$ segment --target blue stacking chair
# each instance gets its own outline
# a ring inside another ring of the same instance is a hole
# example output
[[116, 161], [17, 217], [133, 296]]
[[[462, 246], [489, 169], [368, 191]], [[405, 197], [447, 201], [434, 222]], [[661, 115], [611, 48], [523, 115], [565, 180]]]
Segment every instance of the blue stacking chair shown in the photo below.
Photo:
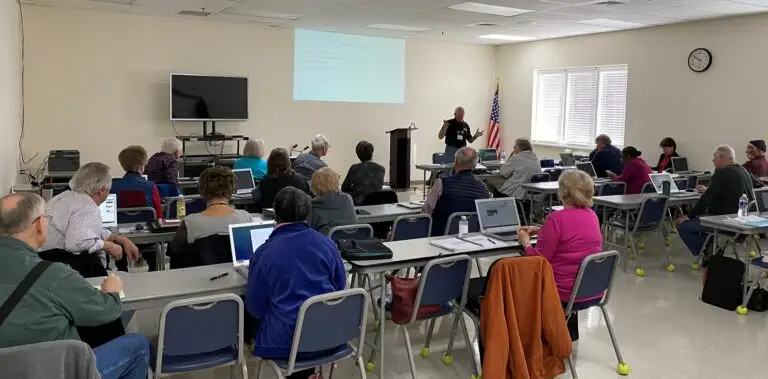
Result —
[[124, 224], [127, 223], [135, 224], [136, 223], [146, 223], [154, 221], [158, 218], [157, 217], [155, 209], [151, 207], [137, 207], [133, 208], [117, 208], [117, 217], [118, 223]]
[[[295, 372], [335, 362], [342, 359], [351, 358], [355, 360], [362, 379], [366, 378], [362, 355], [365, 341], [365, 328], [367, 320], [367, 311], [370, 300], [368, 294], [359, 287], [311, 297], [304, 302], [299, 311], [289, 358], [282, 360], [274, 360], [266, 359], [259, 362], [257, 379], [261, 378], [262, 368], [264, 363], [271, 365], [280, 379]], [[310, 353], [328, 350], [332, 352], [323, 356], [314, 356], [309, 359], [301, 359], [300, 354], [305, 353]], [[333, 366], [331, 366], [329, 379], [333, 377]], [[357, 344], [352, 343], [356, 338]]]
[[[464, 311], [469, 284], [471, 265], [470, 257], [466, 255], [459, 255], [431, 260], [425, 267], [419, 280], [419, 284], [409, 321], [405, 324], [398, 325], [404, 336], [412, 378], [416, 378], [416, 372], [410, 336], [406, 326], [413, 324], [419, 321], [430, 320], [429, 329], [424, 347], [421, 352], [422, 357], [429, 357], [429, 349], [436, 319], [450, 314], [454, 315], [453, 324], [450, 334], [447, 350], [442, 357], [443, 364], [450, 365], [452, 361], [452, 353], [455, 334], [459, 322], [461, 322], [467, 350], [471, 350], [472, 346], [465, 319], [462, 315]], [[418, 310], [421, 305], [441, 305], [440, 309], [426, 317], [418, 318]], [[374, 359], [378, 347], [374, 347], [367, 368], [375, 367]], [[479, 375], [478, 367], [473, 357], [469, 353], [475, 377]], [[374, 341], [378, 341], [378, 330]]]
[[[186, 215], [200, 213], [206, 209], [207, 205], [205, 201], [201, 196], [197, 195], [190, 196], [184, 196]], [[177, 209], [176, 205], [179, 199], [178, 197], [168, 199], [166, 206], [166, 219], [177, 219], [176, 211]]]
[[[609, 251], [590, 255], [583, 260], [577, 275], [569, 302], [565, 308], [565, 313], [568, 320], [572, 317], [579, 317], [575, 312], [595, 307], [599, 307], [607, 327], [618, 362], [617, 373], [621, 375], [629, 375], [630, 367], [623, 361], [610, 317], [607, 313], [606, 306], [610, 298], [614, 278], [619, 259], [619, 251]], [[577, 377], [572, 358], [568, 362], [573, 379]], [[602, 296], [601, 298], [580, 302], [575, 299]]]
[[466, 216], [469, 224], [469, 233], [474, 233], [480, 231], [479, 220], [476, 212], [455, 212], [450, 215], [446, 224], [446, 228], [445, 232], [445, 236], [458, 234], [459, 229], [458, 226], [460, 220], [462, 216]]
[[411, 239], [426, 238], [431, 235], [432, 220], [430, 216], [425, 214], [418, 214], [420, 215], [406, 216], [401, 216], [396, 219], [393, 224], [390, 240], [393, 241], [407, 240]]
[[330, 238], [334, 241], [345, 239], [367, 239], [373, 237], [373, 230], [371, 226], [367, 224], [356, 224], [354, 225], [348, 225], [335, 227], [330, 230], [328, 234]]
[[[667, 233], [664, 227], [664, 220], [667, 213], [667, 208], [668, 198], [663, 196], [644, 198], [633, 224], [629, 221], [629, 212], [625, 219], [615, 219], [608, 223], [606, 227], [609, 237], [612, 231], [621, 230], [624, 234], [624, 247], [630, 247], [632, 256], [639, 258], [637, 252], [635, 240], [641, 233], [654, 232], [661, 228], [665, 238]], [[674, 271], [675, 267], [670, 260], [670, 251], [667, 250], [666, 255], [667, 271]], [[635, 272], [637, 276], [644, 276], [644, 269], [638, 265]], [[623, 262], [623, 269], [626, 273], [628, 256]]]
[[244, 353], [244, 304], [239, 296], [229, 293], [173, 301], [163, 308], [160, 320], [158, 345], [152, 345], [152, 357], [150, 362], [153, 366], [155, 378], [216, 367], [230, 365], [234, 371], [239, 365], [243, 379], [249, 378]]
[[[603, 196], [624, 195], [626, 192], [626, 183], [622, 182], [610, 182], [596, 187], [595, 196]], [[597, 217], [603, 218], [604, 207], [598, 205], [594, 205], [593, 208], [594, 212], [599, 216]], [[600, 221], [604, 223], [608, 221], [604, 219]], [[613, 214], [613, 211], [608, 215]]]
[[648, 182], [644, 184], [641, 190], [641, 193], [657, 193], [657, 192], [653, 183], [652, 182]]

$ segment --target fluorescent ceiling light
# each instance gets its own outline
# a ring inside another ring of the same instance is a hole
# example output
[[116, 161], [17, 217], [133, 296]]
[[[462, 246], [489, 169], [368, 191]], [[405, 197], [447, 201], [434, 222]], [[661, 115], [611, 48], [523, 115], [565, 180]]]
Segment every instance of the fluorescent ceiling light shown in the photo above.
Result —
[[388, 24], [384, 24], [378, 23], [380, 24], [375, 24], [367, 25], [366, 27], [370, 28], [401, 31], [414, 32], [422, 32], [430, 30], [432, 28], [418, 27], [402, 25]]
[[596, 19], [579, 21], [577, 23], [589, 25], [605, 27], [609, 28], [622, 29], [642, 27], [648, 25], [638, 23], [607, 19], [601, 18]]
[[249, 16], [274, 19], [293, 20], [299, 19], [303, 15], [291, 14], [285, 14], [281, 13], [269, 12], [257, 10], [251, 10], [234, 8], [229, 10], [224, 11], [224, 13], [236, 15]]
[[487, 39], [499, 40], [508, 41], [528, 41], [536, 39], [535, 37], [521, 36], [508, 35], [498, 34], [490, 34], [486, 35], [481, 35], [476, 38]]
[[467, 2], [448, 7], [454, 10], [495, 15], [502, 16], [514, 16], [526, 13], [533, 12], [530, 10], [520, 9], [508, 7], [472, 2]]

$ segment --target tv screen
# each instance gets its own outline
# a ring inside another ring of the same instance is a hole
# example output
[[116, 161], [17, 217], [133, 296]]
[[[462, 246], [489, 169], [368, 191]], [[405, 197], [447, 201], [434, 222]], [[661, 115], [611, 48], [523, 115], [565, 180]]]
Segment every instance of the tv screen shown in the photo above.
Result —
[[239, 121], [248, 119], [248, 79], [243, 77], [205, 76], [199, 75], [171, 74], [171, 99], [170, 104], [171, 120], [178, 121]]

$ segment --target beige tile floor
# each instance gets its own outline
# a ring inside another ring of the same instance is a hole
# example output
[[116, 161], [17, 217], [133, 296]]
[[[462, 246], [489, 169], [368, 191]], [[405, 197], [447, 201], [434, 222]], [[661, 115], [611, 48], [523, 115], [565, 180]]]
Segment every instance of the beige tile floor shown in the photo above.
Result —
[[[701, 289], [701, 272], [690, 270], [691, 258], [678, 238], [672, 246], [673, 258], [678, 267], [676, 272], [668, 273], [662, 265], [664, 248], [659, 238], [648, 238], [645, 257], [646, 277], [639, 278], [632, 273], [619, 272], [614, 285], [614, 292], [608, 307], [624, 357], [632, 370], [630, 377], [646, 379], [680, 378], [685, 379], [761, 378], [768, 377], [768, 368], [762, 367], [768, 358], [768, 314], [752, 312], [744, 316], [707, 305], [698, 300]], [[616, 359], [612, 349], [605, 325], [597, 309], [580, 313], [581, 339], [579, 343], [576, 367], [580, 377], [588, 379], [619, 378], [615, 371]], [[440, 355], [445, 348], [451, 323], [444, 320], [438, 327], [432, 346], [432, 356], [423, 359], [418, 354], [426, 334], [426, 323], [409, 327], [416, 357], [417, 377], [421, 379], [471, 378], [470, 353], [460, 337], [456, 340], [453, 366], [442, 365]], [[410, 378], [402, 335], [389, 323], [386, 332], [386, 378]], [[148, 334], [156, 334], [158, 310], [138, 312], [136, 319], [139, 330]], [[357, 378], [359, 374], [351, 361], [339, 362], [335, 377], [340, 379]], [[229, 378], [229, 371], [225, 369], [205, 371], [178, 377], [189, 379]], [[250, 378], [255, 378], [256, 359], [249, 365]], [[373, 338], [372, 325], [369, 325], [369, 339]], [[489, 259], [481, 263], [486, 268], [490, 263]], [[420, 191], [409, 195], [419, 198]], [[367, 376], [377, 378], [377, 371]], [[273, 378], [274, 374], [268, 373], [264, 378]]]

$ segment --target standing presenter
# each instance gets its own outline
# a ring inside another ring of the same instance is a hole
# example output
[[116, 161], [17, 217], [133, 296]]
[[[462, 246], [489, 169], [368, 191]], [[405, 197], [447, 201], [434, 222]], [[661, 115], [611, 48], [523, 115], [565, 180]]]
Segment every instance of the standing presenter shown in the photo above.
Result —
[[476, 133], [472, 135], [469, 125], [464, 120], [465, 110], [461, 107], [457, 107], [454, 112], [454, 118], [449, 120], [444, 120], [442, 127], [438, 134], [439, 139], [444, 139], [445, 143], [445, 154], [451, 157], [453, 157], [458, 149], [466, 146], [467, 142], [472, 143], [478, 138], [482, 136], [484, 132], [477, 129]]

